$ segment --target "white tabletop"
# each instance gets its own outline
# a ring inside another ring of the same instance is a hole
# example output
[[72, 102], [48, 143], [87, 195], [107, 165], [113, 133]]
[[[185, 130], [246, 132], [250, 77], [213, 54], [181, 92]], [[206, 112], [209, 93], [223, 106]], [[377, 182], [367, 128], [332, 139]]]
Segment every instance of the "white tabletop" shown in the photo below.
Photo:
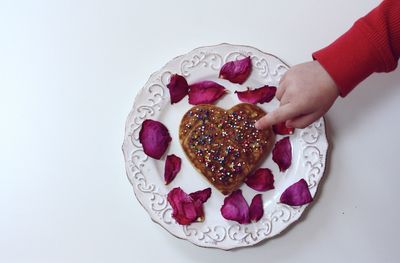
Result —
[[328, 44], [350, 27], [354, 21], [378, 4], [377, 0], [303, 1], [240, 1], [236, 0], [170, 1], [44, 1], [1, 1], [0, 6], [0, 262], [173, 262], [178, 263], [199, 262], [397, 262], [400, 255], [398, 244], [400, 214], [396, 191], [399, 185], [397, 148], [400, 143], [397, 133], [400, 127], [396, 114], [400, 111], [400, 71], [372, 76], [344, 99], [339, 99], [326, 117], [331, 149], [329, 153], [328, 167], [314, 203], [300, 221], [281, 235], [257, 246], [228, 252], [197, 247], [188, 242], [177, 239], [153, 222], [135, 198], [125, 173], [121, 146], [124, 134], [124, 124], [136, 94], [151, 74], [171, 59], [196, 47], [224, 42], [249, 45], [279, 56], [291, 65], [309, 60], [312, 52]]

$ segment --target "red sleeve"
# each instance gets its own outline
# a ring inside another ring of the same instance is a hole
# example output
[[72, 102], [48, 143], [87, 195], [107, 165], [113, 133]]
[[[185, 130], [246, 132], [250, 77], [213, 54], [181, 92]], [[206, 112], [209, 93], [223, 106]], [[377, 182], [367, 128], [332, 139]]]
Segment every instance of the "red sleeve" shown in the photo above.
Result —
[[342, 97], [346, 96], [353, 88], [370, 75], [375, 72], [389, 72], [396, 68], [400, 53], [400, 0], [385, 0], [368, 14], [356, 21], [351, 28], [334, 42], [328, 46], [314, 53], [312, 57], [320, 63], [335, 81], [340, 91]]

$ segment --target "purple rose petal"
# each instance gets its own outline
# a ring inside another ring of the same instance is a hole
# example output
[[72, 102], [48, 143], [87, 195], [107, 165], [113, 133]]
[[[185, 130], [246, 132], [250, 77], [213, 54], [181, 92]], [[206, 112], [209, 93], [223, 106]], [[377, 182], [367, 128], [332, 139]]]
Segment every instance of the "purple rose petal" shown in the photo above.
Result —
[[178, 102], [188, 94], [188, 92], [189, 86], [186, 80], [183, 76], [176, 74], [172, 74], [174, 75], [171, 75], [170, 81], [167, 85], [168, 90], [169, 89], [171, 104], [173, 104]]
[[164, 180], [166, 185], [168, 185], [174, 179], [181, 168], [181, 158], [173, 154], [172, 155], [168, 155], [166, 159], [164, 173]]
[[258, 194], [254, 196], [250, 205], [249, 212], [249, 214], [251, 222], [255, 222], [259, 221], [262, 217], [264, 213], [262, 198], [262, 194]]
[[284, 138], [278, 141], [275, 145], [272, 152], [272, 158], [274, 162], [278, 164], [280, 171], [283, 172], [287, 170], [290, 167], [292, 158], [292, 149], [289, 137], [284, 137]]
[[255, 89], [252, 90], [248, 88], [246, 91], [234, 91], [237, 95], [239, 100], [243, 102], [255, 104], [258, 103], [262, 104], [263, 103], [269, 102], [274, 98], [276, 91], [277, 87], [271, 86], [265, 85], [265, 86]]
[[239, 189], [232, 193], [224, 199], [224, 203], [220, 210], [223, 217], [226, 219], [235, 221], [241, 224], [246, 224], [250, 223], [249, 212], [249, 207], [247, 203], [242, 194], [242, 191]]
[[143, 147], [145, 154], [155, 159], [160, 159], [165, 152], [169, 144], [172, 139], [169, 133], [167, 128], [160, 122], [149, 119], [146, 119], [142, 124], [141, 129], [139, 133], [139, 140]]
[[274, 189], [274, 177], [271, 170], [267, 168], [259, 168], [247, 177], [245, 182], [248, 186], [257, 191], [266, 191], [272, 189]]
[[190, 85], [189, 88], [189, 104], [193, 105], [204, 104], [212, 104], [226, 93], [226, 89], [221, 85], [215, 82], [211, 81], [202, 81]]
[[242, 84], [249, 76], [251, 72], [252, 67], [251, 60], [250, 56], [246, 57], [246, 58], [234, 61], [227, 62], [227, 63], [223, 65], [220, 71], [219, 77], [223, 79], [226, 79], [233, 83], [235, 83]]
[[309, 203], [313, 201], [313, 199], [309, 190], [307, 182], [303, 179], [300, 179], [299, 181], [293, 184], [286, 189], [282, 194], [280, 198], [280, 202], [291, 206], [300, 206]]

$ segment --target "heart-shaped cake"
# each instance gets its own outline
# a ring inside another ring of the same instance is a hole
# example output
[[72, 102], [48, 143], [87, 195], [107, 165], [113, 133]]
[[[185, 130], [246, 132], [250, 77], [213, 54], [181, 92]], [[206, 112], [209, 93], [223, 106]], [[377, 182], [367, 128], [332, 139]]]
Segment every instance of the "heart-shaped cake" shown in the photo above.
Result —
[[192, 107], [189, 111], [185, 113], [180, 124], [179, 135], [180, 142], [183, 148], [185, 153], [196, 169], [202, 173], [207, 179], [212, 184], [225, 195], [230, 193], [239, 188], [247, 176], [270, 151], [274, 143], [274, 134], [272, 129], [262, 130], [258, 130], [253, 126], [257, 120], [266, 114], [263, 110], [255, 105], [246, 103], [241, 103], [228, 110], [212, 105], [205, 104]]

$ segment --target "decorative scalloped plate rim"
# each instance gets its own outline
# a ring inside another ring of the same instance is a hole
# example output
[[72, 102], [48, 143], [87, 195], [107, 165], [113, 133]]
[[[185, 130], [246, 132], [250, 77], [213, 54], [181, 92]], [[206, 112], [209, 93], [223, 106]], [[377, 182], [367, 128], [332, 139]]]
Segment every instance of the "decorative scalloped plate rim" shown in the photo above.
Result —
[[[322, 117], [305, 129], [298, 129], [290, 137], [292, 144], [293, 159], [292, 166], [284, 173], [280, 173], [276, 165], [272, 162], [271, 156], [261, 165], [272, 169], [275, 176], [275, 189], [263, 193], [265, 214], [260, 221], [245, 226], [232, 221], [225, 220], [220, 214], [219, 210], [225, 197], [210, 185], [206, 181], [189, 163], [180, 146], [177, 137], [178, 124], [172, 116], [178, 112], [182, 116], [191, 106], [185, 100], [170, 106], [169, 94], [166, 85], [171, 74], [176, 73], [183, 75], [187, 78], [189, 83], [206, 79], [210, 79], [224, 85], [230, 91], [248, 86], [263, 85], [278, 85], [280, 79], [289, 66], [276, 56], [261, 51], [253, 47], [240, 45], [222, 44], [197, 48], [186, 54], [174, 58], [158, 71], [152, 74], [146, 84], [138, 93], [134, 101], [133, 107], [126, 121], [124, 142], [122, 146], [125, 162], [127, 176], [133, 187], [134, 193], [139, 202], [149, 214], [151, 219], [176, 237], [187, 240], [198, 246], [229, 250], [235, 248], [251, 246], [277, 235], [290, 225], [298, 220], [308, 205], [297, 207], [291, 207], [277, 202], [282, 191], [300, 178], [304, 178], [308, 183], [311, 194], [314, 198], [325, 169], [328, 146], [326, 137], [324, 120]], [[166, 195], [171, 188], [181, 186], [187, 193], [207, 187], [212, 187], [213, 192], [211, 198], [205, 205], [206, 220], [201, 223], [194, 223], [188, 226], [182, 226], [176, 223], [171, 216], [171, 208], [166, 199]], [[146, 156], [138, 140], [138, 134], [142, 122], [148, 118], [156, 119], [163, 122], [170, 131], [173, 141], [162, 160], [155, 160]], [[242, 86], [217, 79], [220, 67], [226, 62], [249, 55], [252, 57], [253, 71], [249, 79]], [[174, 181], [166, 187], [162, 181], [165, 156], [174, 153], [182, 158], [183, 168]], [[232, 91], [216, 104], [221, 107], [228, 108], [239, 102]], [[248, 203], [257, 192], [243, 185], [242, 189]], [[257, 105], [269, 112], [278, 106], [278, 102], [275, 98], [271, 103]], [[188, 174], [195, 174], [190, 183], [187, 182]], [[283, 137], [278, 135], [277, 140]]]

